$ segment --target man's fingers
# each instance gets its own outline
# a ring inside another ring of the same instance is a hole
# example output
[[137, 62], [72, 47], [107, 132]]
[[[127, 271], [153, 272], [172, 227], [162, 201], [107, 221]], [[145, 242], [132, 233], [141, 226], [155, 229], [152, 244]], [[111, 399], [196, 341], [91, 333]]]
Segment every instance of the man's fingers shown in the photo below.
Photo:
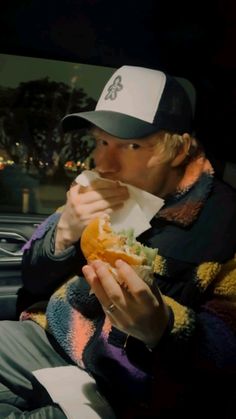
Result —
[[161, 292], [158, 286], [157, 281], [155, 278], [154, 279], [151, 286], [150, 287], [151, 290], [153, 294], [154, 294], [160, 305], [163, 304], [164, 304], [164, 300]]
[[145, 287], [145, 290], [148, 286], [144, 282], [137, 274], [131, 266], [122, 260], [117, 260], [115, 264], [117, 269], [117, 272], [119, 276], [119, 280], [121, 280], [125, 287], [126, 288], [133, 294], [137, 293], [144, 289]]
[[[91, 265], [85, 265], [82, 269], [85, 278], [89, 284], [91, 288], [99, 300], [102, 306], [106, 309], [110, 306], [116, 304], [113, 299], [113, 295], [110, 294], [109, 290], [112, 289], [111, 283], [114, 279], [109, 272], [102, 262], [98, 261], [94, 261]], [[114, 294], [114, 290], [112, 290], [112, 294]], [[118, 284], [115, 285], [118, 287]]]
[[102, 178], [103, 179], [99, 178], [101, 179], [96, 179], [91, 182], [91, 187], [92, 185], [93, 189], [105, 189], [110, 188], [114, 189], [116, 187], [120, 187], [120, 183], [117, 181], [113, 181]]
[[91, 189], [82, 191], [82, 189], [79, 190], [80, 196], [80, 202], [82, 203], [86, 202], [87, 204], [100, 200], [107, 200], [111, 201], [114, 200], [121, 201], [126, 199], [129, 197], [128, 190], [126, 187], [121, 187], [117, 188], [105, 188], [101, 190], [97, 190]]
[[134, 269], [125, 262], [121, 260], [117, 260], [116, 263], [117, 272], [119, 276], [119, 281], [121, 281], [124, 288], [125, 288], [134, 296], [139, 299], [146, 299], [153, 298], [152, 294], [154, 295], [160, 305], [163, 304], [163, 300], [162, 295], [155, 280], [151, 287], [136, 273]]
[[95, 271], [92, 266], [88, 265], [84, 265], [86, 266], [83, 266], [82, 271], [84, 275], [85, 278], [89, 284], [91, 288], [101, 303], [102, 305], [108, 303], [109, 306], [109, 299], [105, 292]]

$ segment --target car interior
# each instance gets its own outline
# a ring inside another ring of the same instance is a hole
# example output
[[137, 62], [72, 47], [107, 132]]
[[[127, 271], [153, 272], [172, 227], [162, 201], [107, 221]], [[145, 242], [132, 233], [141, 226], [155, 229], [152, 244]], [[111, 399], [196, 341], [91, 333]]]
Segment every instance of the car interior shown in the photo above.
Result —
[[25, 298], [21, 275], [22, 248], [43, 220], [65, 202], [66, 192], [73, 179], [85, 168], [91, 167], [92, 140], [85, 131], [64, 135], [60, 128], [60, 120], [65, 114], [76, 111], [93, 109], [104, 83], [114, 69], [124, 64], [143, 66], [159, 69], [176, 76], [188, 78], [197, 89], [196, 116], [196, 135], [202, 142], [213, 164], [217, 175], [236, 189], [236, 156], [232, 149], [235, 132], [236, 96], [236, 66], [235, 51], [236, 29], [236, 8], [234, 2], [227, 0], [217, 2], [209, 1], [207, 5], [200, 1], [189, 4], [182, 2], [169, 3], [156, 0], [113, 2], [105, 0], [95, 0], [62, 2], [53, 0], [49, 2], [8, 0], [1, 8], [0, 23], [0, 182], [1, 189], [0, 206], [0, 319], [16, 319], [24, 306], [30, 302], [30, 298]]

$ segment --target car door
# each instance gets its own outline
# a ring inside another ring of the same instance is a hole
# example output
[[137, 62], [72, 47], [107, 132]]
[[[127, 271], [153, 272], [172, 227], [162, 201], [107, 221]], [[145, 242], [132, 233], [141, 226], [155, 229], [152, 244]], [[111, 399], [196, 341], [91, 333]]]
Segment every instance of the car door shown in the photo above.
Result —
[[17, 318], [22, 303], [20, 301], [20, 295], [22, 284], [21, 272], [22, 252], [22, 247], [28, 240], [39, 224], [45, 219], [46, 215], [14, 214], [0, 214], [0, 320], [7, 319], [12, 320]]

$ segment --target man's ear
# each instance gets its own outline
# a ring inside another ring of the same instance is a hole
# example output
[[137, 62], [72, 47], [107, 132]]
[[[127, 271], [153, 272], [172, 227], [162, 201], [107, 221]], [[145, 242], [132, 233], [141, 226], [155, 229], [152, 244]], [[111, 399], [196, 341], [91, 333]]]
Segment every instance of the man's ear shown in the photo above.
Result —
[[183, 142], [182, 146], [177, 155], [172, 161], [171, 163], [171, 167], [177, 167], [180, 165], [181, 165], [188, 155], [191, 144], [191, 138], [189, 134], [187, 133], [182, 134]]

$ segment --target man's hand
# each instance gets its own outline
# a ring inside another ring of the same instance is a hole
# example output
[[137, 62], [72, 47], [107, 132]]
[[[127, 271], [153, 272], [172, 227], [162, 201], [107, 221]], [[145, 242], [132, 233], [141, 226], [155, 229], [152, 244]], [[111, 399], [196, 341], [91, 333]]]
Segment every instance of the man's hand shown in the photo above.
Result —
[[120, 260], [116, 262], [116, 267], [119, 284], [109, 270], [108, 265], [100, 261], [95, 261], [83, 267], [83, 273], [87, 281], [103, 307], [105, 312], [109, 317], [112, 324], [122, 331], [139, 339], [151, 348], [157, 345], [167, 327], [169, 319], [169, 311], [157, 286], [154, 291], [143, 281], [127, 263]]
[[67, 201], [64, 209], [59, 221], [57, 228], [55, 244], [55, 254], [65, 249], [78, 241], [85, 226], [94, 218], [103, 216], [106, 214], [110, 214], [118, 208], [122, 206], [124, 202], [129, 196], [127, 187], [121, 185], [117, 182], [109, 182], [104, 179], [94, 180], [90, 186], [84, 187], [78, 184], [71, 187], [67, 194]]

